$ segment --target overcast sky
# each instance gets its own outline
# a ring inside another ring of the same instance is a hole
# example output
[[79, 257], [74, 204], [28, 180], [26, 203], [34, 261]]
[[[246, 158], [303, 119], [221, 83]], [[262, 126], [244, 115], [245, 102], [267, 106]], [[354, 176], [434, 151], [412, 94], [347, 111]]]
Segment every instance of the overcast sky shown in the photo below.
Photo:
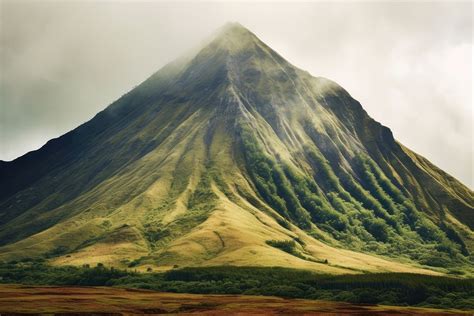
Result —
[[323, 76], [338, 82], [358, 100], [372, 117], [391, 128], [396, 138], [469, 186], [474, 187], [473, 163], [472, 50], [472, 6], [471, 2], [387, 2], [279, 3], [267, 1], [259, 4], [248, 2], [233, 3], [223, 2], [214, 3], [97, 1], [0, 1], [0, 160], [11, 160], [78, 126], [167, 63], [197, 45], [217, 28], [228, 21], [238, 21], [292, 63], [316, 76]]

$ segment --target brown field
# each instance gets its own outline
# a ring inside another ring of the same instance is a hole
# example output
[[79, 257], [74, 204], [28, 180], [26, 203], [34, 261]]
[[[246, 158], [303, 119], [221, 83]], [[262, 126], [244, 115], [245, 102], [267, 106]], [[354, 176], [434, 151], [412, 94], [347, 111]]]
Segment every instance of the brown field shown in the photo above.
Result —
[[22, 313], [52, 314], [63, 314], [129, 315], [133, 314], [228, 315], [312, 315], [316, 314], [333, 315], [349, 314], [356, 315], [459, 315], [472, 313], [421, 308], [398, 307], [374, 305], [358, 305], [346, 303], [311, 300], [291, 299], [286, 299], [274, 297], [234, 295], [210, 295], [163, 293], [143, 290], [100, 287], [47, 287], [12, 285], [0, 285], [0, 316]]

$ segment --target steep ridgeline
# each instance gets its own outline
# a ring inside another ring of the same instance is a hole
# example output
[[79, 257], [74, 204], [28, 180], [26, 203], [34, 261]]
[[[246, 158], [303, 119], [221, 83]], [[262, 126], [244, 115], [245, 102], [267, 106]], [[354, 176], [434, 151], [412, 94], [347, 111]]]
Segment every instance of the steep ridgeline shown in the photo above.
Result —
[[391, 131], [369, 117], [358, 102], [336, 83], [310, 74], [293, 66], [239, 24], [227, 24], [196, 54], [169, 64], [80, 127], [13, 161], [0, 163], [0, 260], [45, 257], [53, 264], [103, 264], [141, 269], [151, 266], [166, 269], [176, 266], [231, 265], [280, 265], [331, 273], [348, 273], [384, 271], [472, 274], [474, 213], [474, 193], [458, 181], [394, 140]]

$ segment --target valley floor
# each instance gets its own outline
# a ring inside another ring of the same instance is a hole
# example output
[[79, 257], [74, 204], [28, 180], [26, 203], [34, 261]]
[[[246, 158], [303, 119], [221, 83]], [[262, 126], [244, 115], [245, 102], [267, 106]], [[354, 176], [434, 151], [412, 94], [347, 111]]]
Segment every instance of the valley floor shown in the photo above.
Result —
[[472, 313], [458, 311], [421, 308], [385, 306], [381, 305], [359, 305], [346, 303], [315, 300], [288, 299], [266, 296], [224, 295], [210, 295], [163, 293], [143, 290], [103, 287], [56, 287], [13, 285], [0, 285], [0, 315], [9, 315], [22, 313], [35, 314], [99, 314], [106, 315], [155, 314], [169, 314], [230, 315], [234, 314], [247, 315], [274, 315], [285, 314], [290, 315], [301, 314], [312, 315], [316, 314], [333, 315], [347, 314], [370, 315], [467, 315]]

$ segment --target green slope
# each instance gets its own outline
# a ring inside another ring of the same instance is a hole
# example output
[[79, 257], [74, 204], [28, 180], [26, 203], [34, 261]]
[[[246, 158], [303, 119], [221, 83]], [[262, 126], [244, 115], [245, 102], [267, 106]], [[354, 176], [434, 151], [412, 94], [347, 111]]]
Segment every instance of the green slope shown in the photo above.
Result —
[[334, 273], [373, 271], [403, 271], [427, 273], [472, 273], [474, 193], [465, 186], [394, 140], [390, 130], [370, 118], [357, 101], [335, 83], [323, 78], [316, 78], [290, 64], [238, 23], [224, 26], [199, 52], [168, 65], [77, 129], [14, 161], [0, 163], [0, 259], [47, 256], [53, 264], [80, 264], [101, 262], [115, 266], [156, 267], [167, 269], [175, 265], [281, 265]]

